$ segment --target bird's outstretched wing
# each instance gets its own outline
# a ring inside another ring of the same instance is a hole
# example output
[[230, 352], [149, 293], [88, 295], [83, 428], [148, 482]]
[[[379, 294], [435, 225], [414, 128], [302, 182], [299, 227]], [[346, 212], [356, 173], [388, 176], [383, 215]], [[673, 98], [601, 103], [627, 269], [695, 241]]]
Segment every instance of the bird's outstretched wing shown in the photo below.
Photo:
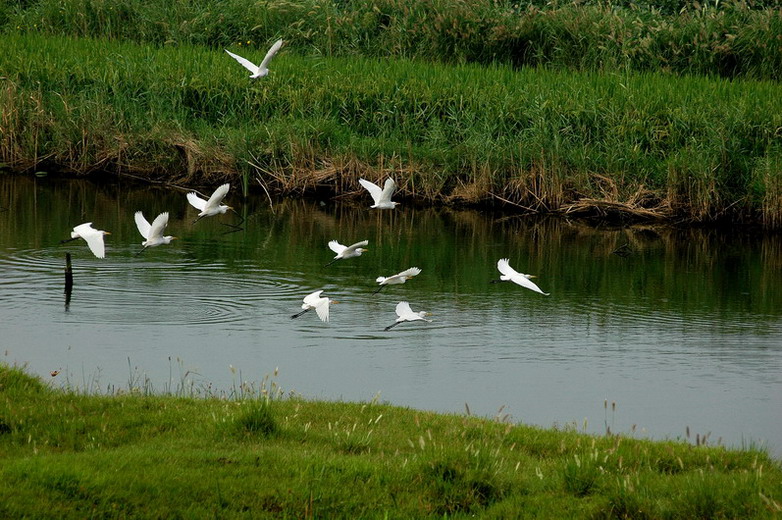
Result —
[[97, 258], [105, 258], [105, 247], [103, 237], [103, 232], [90, 228], [84, 232], [80, 232], [80, 236], [86, 241], [89, 248]]
[[319, 290], [308, 295], [303, 299], [303, 302], [308, 305], [314, 307], [317, 303], [323, 290]]
[[508, 277], [519, 276], [521, 274], [510, 267], [508, 258], [502, 258], [497, 263], [497, 267], [500, 273]]
[[384, 187], [382, 191], [380, 196], [381, 200], [385, 200], [390, 201], [391, 197], [396, 189], [396, 183], [392, 178], [388, 178], [385, 182]]
[[329, 313], [330, 303], [328, 298], [322, 298], [315, 308], [316, 312], [320, 319], [324, 322], [329, 322]]
[[207, 204], [207, 201], [201, 198], [194, 192], [187, 193], [187, 199], [190, 204], [194, 207], [200, 211], [204, 210]]
[[223, 199], [227, 194], [230, 188], [230, 184], [226, 183], [218, 187], [213, 193], [207, 202], [205, 207], [212, 208], [217, 207]]
[[413, 267], [408, 269], [397, 274], [396, 276], [401, 277], [406, 277], [404, 278], [416, 276], [421, 273], [421, 269], [416, 267]]
[[225, 49], [226, 54], [227, 53], [248, 70], [254, 74], [258, 73], [259, 67], [254, 64], [250, 61], [244, 58]]
[[359, 182], [370, 194], [376, 205], [381, 199], [383, 190], [378, 186], [371, 182], [360, 177]]
[[146, 238], [156, 237], [160, 237], [163, 235], [163, 231], [167, 224], [169, 219], [169, 215], [168, 212], [163, 212], [156, 217], [152, 223], [149, 232], [149, 236]]
[[283, 45], [283, 39], [278, 39], [267, 52], [262, 62], [257, 69], [261, 69], [268, 68], [269, 63], [272, 59], [277, 53]]
[[546, 293], [540, 289], [537, 285], [524, 275], [520, 273], [520, 275], [512, 277], [512, 281], [517, 284], [523, 287], [544, 295], [549, 296], [551, 293]]
[[146, 220], [141, 211], [137, 211], [134, 215], [135, 222], [139, 231], [143, 238], [148, 239], [150, 235], [150, 231], [151, 227], [148, 221]]
[[347, 249], [347, 247], [341, 244], [336, 240], [333, 240], [328, 243], [328, 247], [334, 252], [337, 254], [340, 254]]
[[368, 245], [368, 240], [363, 240], [365, 241], [358, 242], [351, 245], [346, 248], [348, 251], [352, 252], [356, 250], [358, 248], [363, 247]]
[[406, 301], [400, 301], [396, 306], [395, 311], [397, 315], [401, 318], [405, 319], [409, 319], [410, 315], [414, 314], [408, 302]]
[[74, 227], [72, 232], [82, 238], [84, 233], [89, 234], [89, 232], [93, 230], [92, 226], [92, 222], [87, 222]]

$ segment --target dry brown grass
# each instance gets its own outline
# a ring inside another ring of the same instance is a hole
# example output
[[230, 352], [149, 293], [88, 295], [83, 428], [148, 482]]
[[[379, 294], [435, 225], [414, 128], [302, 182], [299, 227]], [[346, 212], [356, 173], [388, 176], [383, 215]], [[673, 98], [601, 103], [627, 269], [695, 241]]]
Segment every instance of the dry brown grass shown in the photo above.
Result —
[[603, 197], [598, 198], [590, 197], [582, 197], [559, 207], [555, 212], [572, 216], [624, 221], [649, 221], [670, 219], [674, 217], [675, 213], [669, 201], [653, 191], [647, 189], [642, 185], [638, 186], [630, 196], [623, 200], [615, 180], [602, 175], [592, 174]]

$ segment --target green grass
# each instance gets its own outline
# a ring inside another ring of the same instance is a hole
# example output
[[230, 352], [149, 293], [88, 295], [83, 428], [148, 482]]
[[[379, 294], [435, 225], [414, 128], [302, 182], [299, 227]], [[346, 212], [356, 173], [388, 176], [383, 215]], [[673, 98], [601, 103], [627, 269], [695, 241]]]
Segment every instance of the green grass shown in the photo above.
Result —
[[17, 169], [58, 168], [79, 173], [119, 170], [170, 181], [211, 183], [224, 179], [256, 180], [285, 193], [320, 187], [337, 194], [357, 190], [356, 177], [395, 174], [406, 195], [425, 201], [483, 203], [501, 200], [540, 211], [565, 211], [575, 200], [600, 199], [698, 221], [761, 220], [771, 227], [782, 225], [782, 146], [778, 130], [782, 125], [782, 94], [778, 83], [645, 74], [566, 73], [541, 69], [514, 70], [507, 66], [441, 65], [405, 60], [305, 57], [287, 51], [277, 58], [271, 78], [251, 84], [240, 67], [222, 52], [187, 46], [160, 48], [129, 43], [32, 35], [4, 35], [0, 67], [6, 78], [0, 85], [0, 161]]
[[217, 48], [243, 43], [258, 51], [280, 36], [305, 54], [416, 58], [451, 63], [500, 63], [516, 66], [544, 66], [582, 70], [606, 70], [667, 71], [679, 74], [700, 74], [780, 80], [782, 65], [779, 38], [782, 34], [782, 20], [776, 0], [705, 0], [697, 3], [682, 0], [620, 1], [587, 0], [578, 2], [538, 0], [501, 1], [487, 0], [311, 0], [295, 1], [219, 0], [123, 0], [108, 2], [101, 0], [12, 0], [0, 9], [0, 30], [129, 40], [157, 45], [202, 45]]
[[364, 403], [315, 402], [276, 394], [238, 399], [189, 398], [173, 395], [142, 395], [133, 389], [113, 395], [88, 395], [51, 388], [17, 368], [0, 365], [0, 516], [18, 518], [67, 518], [102, 517], [147, 518], [445, 518], [479, 517], [594, 518], [771, 518], [782, 512], [782, 471], [778, 463], [757, 449], [735, 450], [670, 441], [654, 442], [618, 436], [588, 436], [572, 431], [547, 430], [483, 419], [410, 410], [372, 402]]

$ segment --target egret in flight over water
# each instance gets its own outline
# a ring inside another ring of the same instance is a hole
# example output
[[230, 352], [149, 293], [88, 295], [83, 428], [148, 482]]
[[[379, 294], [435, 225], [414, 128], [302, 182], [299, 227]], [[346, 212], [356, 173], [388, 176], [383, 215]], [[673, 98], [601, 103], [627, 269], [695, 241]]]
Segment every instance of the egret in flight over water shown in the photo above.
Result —
[[255, 79], [267, 76], [269, 72], [268, 65], [283, 45], [283, 40], [281, 39], [276, 41], [268, 51], [260, 65], [256, 65], [250, 61], [238, 55], [231, 52], [226, 49], [225, 52], [227, 53], [247, 69], [251, 72], [250, 78]]
[[137, 211], [134, 216], [137, 227], [140, 233], [145, 240], [141, 245], [145, 248], [138, 252], [140, 253], [149, 247], [153, 247], [169, 243], [177, 238], [173, 236], [164, 236], [163, 232], [168, 223], [169, 217], [169, 212], [160, 213], [151, 224], [146, 220], [141, 211]]
[[80, 238], [85, 240], [92, 253], [98, 258], [105, 258], [105, 254], [104, 235], [108, 235], [112, 233], [106, 231], [93, 229], [91, 221], [74, 227], [71, 233], [71, 238], [61, 241], [61, 243], [69, 242]]
[[363, 252], [368, 250], [362, 247], [368, 245], [368, 240], [364, 240], [348, 246], [340, 244], [337, 240], [333, 240], [328, 243], [328, 247], [337, 254], [332, 261], [325, 265], [325, 268], [339, 260], [357, 257], [362, 255]]
[[421, 273], [421, 269], [417, 267], [412, 267], [395, 275], [388, 277], [379, 276], [375, 281], [381, 285], [374, 293], [375, 295], [386, 286], [389, 285], [402, 284]]
[[432, 314], [421, 310], [417, 312], [412, 310], [408, 302], [402, 301], [397, 304], [395, 311], [398, 317], [392, 325], [387, 326], [384, 330], [387, 331], [399, 324], [406, 321], [415, 321], [420, 320], [429, 322], [433, 321], [424, 317]]
[[535, 283], [530, 280], [534, 275], [519, 273], [509, 266], [509, 259], [506, 258], [498, 260], [497, 267], [501, 274], [500, 280], [493, 280], [492, 283], [498, 283], [502, 281], [510, 281], [538, 293], [547, 296], [551, 294], [543, 292]]
[[308, 295], [303, 299], [303, 304], [301, 305], [302, 311], [291, 316], [291, 320], [297, 318], [314, 308], [318, 316], [323, 322], [329, 322], [329, 305], [338, 303], [337, 301], [329, 299], [328, 297], [321, 297], [323, 290], [319, 290]]
[[370, 194], [374, 202], [375, 203], [369, 207], [377, 209], [393, 209], [400, 203], [391, 201], [391, 197], [396, 189], [396, 182], [391, 178], [387, 179], [382, 190], [378, 185], [360, 177], [359, 182]]
[[220, 204], [230, 190], [230, 184], [227, 183], [220, 186], [216, 189], [208, 200], [201, 199], [194, 191], [187, 194], [187, 200], [191, 205], [200, 211], [197, 218], [192, 222], [194, 223], [203, 217], [212, 216], [225, 213], [229, 210], [235, 212], [233, 208], [229, 206]]

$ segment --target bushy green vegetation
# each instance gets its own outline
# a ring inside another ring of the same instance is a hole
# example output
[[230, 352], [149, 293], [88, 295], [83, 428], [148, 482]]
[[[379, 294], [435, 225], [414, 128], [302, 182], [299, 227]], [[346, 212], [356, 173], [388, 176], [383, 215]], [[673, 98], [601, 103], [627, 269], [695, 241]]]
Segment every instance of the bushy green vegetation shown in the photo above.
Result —
[[424, 199], [476, 202], [501, 199], [533, 210], [564, 211], [579, 198], [601, 199], [702, 221], [728, 217], [762, 217], [770, 226], [782, 223], [782, 149], [778, 130], [782, 125], [782, 98], [778, 84], [689, 77], [674, 79], [660, 74], [569, 74], [541, 69], [516, 71], [504, 66], [438, 65], [402, 60], [390, 61], [361, 58], [310, 58], [287, 53], [276, 60], [273, 77], [251, 86], [241, 68], [223, 53], [197, 47], [157, 48], [129, 43], [27, 35], [5, 35], [0, 68], [7, 72], [0, 95], [4, 125], [0, 129], [0, 161], [20, 169], [51, 165], [80, 173], [122, 169], [154, 178], [203, 182], [258, 174], [263, 183], [288, 192], [318, 185], [340, 192], [355, 190], [357, 176], [395, 171], [407, 194]]
[[[83, 173], [120, 170], [153, 179], [207, 183], [239, 178], [245, 189], [257, 179], [264, 188], [287, 194], [314, 188], [342, 195], [355, 189], [357, 176], [381, 177], [392, 172], [403, 185], [403, 193], [420, 200], [504, 205], [519, 210], [645, 218], [672, 217], [686, 221], [760, 221], [770, 228], [782, 227], [782, 93], [778, 82], [782, 68], [782, 13], [771, 0], [688, 2], [681, 0], [488, 1], [433, 0], [413, 2], [403, 0], [270, 2], [253, 0], [196, 0], [188, 1], [16, 0], [0, 5], [0, 38], [6, 51], [0, 58], [0, 164], [17, 170], [48, 168]], [[258, 60], [278, 36], [287, 41], [270, 78], [251, 85], [241, 67], [221, 52], [226, 46]]]
[[523, 516], [545, 518], [768, 518], [781, 513], [782, 469], [763, 452], [631, 439], [623, 435], [589, 436], [570, 431], [545, 430], [494, 420], [432, 413], [392, 407], [375, 402], [361, 403], [314, 402], [281, 396], [279, 391], [233, 398], [145, 395], [135, 387], [114, 395], [90, 395], [53, 389], [17, 368], [0, 367], [0, 516], [14, 518], [163, 517], [342, 518], [503, 518]]
[[211, 0], [181, 1], [159, 0], [37, 0], [9, 2], [0, 18], [7, 30], [131, 40], [159, 45], [188, 44], [224, 47], [241, 43], [255, 49], [264, 47], [273, 38], [282, 37], [306, 54], [336, 55], [393, 56], [450, 62], [501, 63], [515, 65], [542, 65], [583, 70], [664, 70], [673, 72], [779, 79], [782, 71], [782, 18], [776, 0], [730, 0], [694, 2], [676, 0], [604, 2], [599, 0], [551, 2], [547, 0], [496, 1], [436, 0], [307, 0], [303, 1]]

